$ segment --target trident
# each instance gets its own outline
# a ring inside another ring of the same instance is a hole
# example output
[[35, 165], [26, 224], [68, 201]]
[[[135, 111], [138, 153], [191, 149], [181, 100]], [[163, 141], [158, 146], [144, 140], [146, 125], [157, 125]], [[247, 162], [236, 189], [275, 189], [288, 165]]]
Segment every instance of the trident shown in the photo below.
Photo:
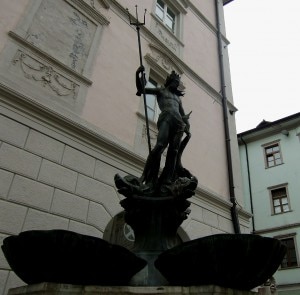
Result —
[[[145, 23], [145, 15], [147, 10], [145, 9], [144, 15], [144, 19], [143, 23], [140, 23], [138, 19], [138, 16], [137, 5], [135, 5], [136, 9], [136, 22], [132, 22], [131, 19], [131, 17], [128, 8], [126, 9], [128, 14], [130, 25], [134, 25], [136, 28], [138, 39], [139, 54], [140, 62], [140, 66], [143, 67], [142, 58], [141, 44], [140, 37], [140, 27], [144, 25]], [[144, 107], [146, 124], [147, 138], [148, 142], [149, 154], [151, 151], [151, 146], [149, 128], [149, 124], [147, 108], [146, 101], [145, 84], [144, 86], [145, 81], [144, 76], [145, 78], [145, 74], [143, 70], [142, 74], [141, 85], [142, 83], [143, 93]]]

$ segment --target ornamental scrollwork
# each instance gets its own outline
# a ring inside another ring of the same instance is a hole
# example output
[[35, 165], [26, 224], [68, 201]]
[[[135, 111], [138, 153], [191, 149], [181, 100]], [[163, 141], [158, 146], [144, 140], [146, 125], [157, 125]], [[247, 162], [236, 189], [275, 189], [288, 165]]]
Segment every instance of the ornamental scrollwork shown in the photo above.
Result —
[[47, 87], [60, 96], [71, 96], [74, 100], [78, 94], [79, 85], [67, 78], [62, 75], [56, 71], [50, 66], [44, 64], [20, 50], [18, 50], [12, 62], [12, 64], [16, 66], [19, 64], [21, 70], [23, 74], [26, 78], [40, 83], [43, 87]]

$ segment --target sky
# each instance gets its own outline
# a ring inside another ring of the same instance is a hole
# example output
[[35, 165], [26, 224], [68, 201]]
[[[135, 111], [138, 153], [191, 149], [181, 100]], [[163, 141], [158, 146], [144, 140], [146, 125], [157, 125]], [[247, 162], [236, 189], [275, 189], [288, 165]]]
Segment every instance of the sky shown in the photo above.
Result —
[[228, 47], [234, 104], [237, 108], [236, 117], [236, 124], [238, 133], [254, 128], [263, 120], [274, 121], [296, 113], [300, 111], [300, 0], [236, 0], [224, 6], [226, 35], [230, 43]]

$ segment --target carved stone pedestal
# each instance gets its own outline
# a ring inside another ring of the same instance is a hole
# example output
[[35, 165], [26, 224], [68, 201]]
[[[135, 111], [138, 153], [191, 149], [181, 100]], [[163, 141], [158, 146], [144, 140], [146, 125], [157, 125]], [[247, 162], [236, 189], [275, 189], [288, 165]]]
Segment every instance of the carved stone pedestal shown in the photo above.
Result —
[[167, 295], [175, 295], [179, 294], [194, 295], [255, 295], [256, 293], [249, 291], [243, 291], [220, 287], [215, 285], [197, 286], [182, 287], [180, 286], [167, 286], [145, 287], [117, 286], [90, 286], [68, 285], [64, 284], [43, 283], [39, 284], [10, 289], [8, 295], [120, 295], [141, 294], [158, 295], [162, 294]]

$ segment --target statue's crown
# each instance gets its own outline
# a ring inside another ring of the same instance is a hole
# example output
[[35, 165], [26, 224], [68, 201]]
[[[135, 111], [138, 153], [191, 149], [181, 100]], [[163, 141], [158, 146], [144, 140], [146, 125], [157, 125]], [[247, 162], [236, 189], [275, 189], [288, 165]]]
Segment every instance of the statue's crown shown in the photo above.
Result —
[[173, 70], [169, 76], [167, 77], [166, 81], [165, 86], [169, 85], [170, 82], [174, 80], [180, 81], [180, 76]]
[[173, 70], [169, 76], [169, 79], [172, 80], [180, 80], [180, 76]]

